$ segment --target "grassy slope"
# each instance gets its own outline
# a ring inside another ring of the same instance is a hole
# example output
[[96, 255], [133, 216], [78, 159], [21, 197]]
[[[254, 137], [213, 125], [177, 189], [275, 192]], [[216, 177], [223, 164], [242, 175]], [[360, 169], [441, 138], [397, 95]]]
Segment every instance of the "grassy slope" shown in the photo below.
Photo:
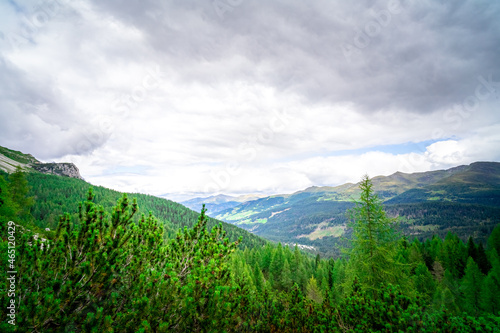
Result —
[[39, 162], [36, 158], [29, 154], [25, 154], [21, 152], [13, 150], [0, 146], [0, 154], [1, 154], [17, 162], [24, 164], [31, 164]]

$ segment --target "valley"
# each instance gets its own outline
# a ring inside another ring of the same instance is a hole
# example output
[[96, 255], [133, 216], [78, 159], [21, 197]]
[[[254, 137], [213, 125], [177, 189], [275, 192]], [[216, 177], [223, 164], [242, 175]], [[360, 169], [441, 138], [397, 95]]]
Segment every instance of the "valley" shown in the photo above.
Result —
[[[204, 202], [210, 203], [212, 211], [232, 224], [207, 217], [205, 208], [198, 212], [170, 200], [138, 193], [123, 193], [85, 182], [72, 164], [25, 162], [30, 156], [17, 152], [1, 160], [17, 168], [0, 170], [0, 230], [10, 238], [16, 229], [16, 255], [23, 260], [3, 259], [19, 271], [20, 314], [17, 319], [21, 326], [59, 332], [61, 328], [118, 328], [122, 331], [135, 331], [139, 324], [153, 332], [203, 331], [205, 327], [218, 331], [269, 331], [300, 327], [309, 332], [325, 329], [332, 332], [344, 332], [344, 323], [358, 326], [360, 331], [379, 331], [388, 325], [402, 331], [409, 327], [419, 330], [440, 325], [448, 332], [474, 326], [476, 331], [494, 332], [498, 319], [497, 315], [500, 238], [498, 196], [498, 163], [477, 163], [436, 174], [416, 175], [396, 174], [388, 177], [364, 178], [360, 184], [348, 184], [336, 187], [313, 187], [289, 195], [199, 198], [188, 202], [195, 209]], [[11, 323], [1, 322], [0, 329], [9, 332]], [[31, 285], [42, 285], [43, 292], [32, 292]], [[4, 249], [11, 243], [3, 236], [0, 243]], [[0, 300], [5, 305], [8, 301], [4, 293]]]
[[[436, 233], [443, 237], [449, 232], [457, 233], [464, 241], [470, 236], [483, 242], [496, 224], [500, 222], [500, 163], [490, 162], [477, 162], [470, 165], [459, 166], [450, 169], [408, 174], [398, 172], [389, 176], [377, 176], [372, 179], [374, 191], [382, 200], [390, 217], [394, 218], [399, 230], [410, 238], [417, 237], [422, 240]], [[239, 203], [233, 201], [230, 207], [214, 204], [213, 213], [208, 212], [213, 217], [236, 225], [262, 237], [278, 242], [296, 243], [312, 246], [323, 255], [338, 255], [341, 246], [345, 245], [350, 235], [348, 212], [359, 197], [358, 185], [349, 183], [338, 186], [315, 186], [291, 194], [275, 195]], [[198, 199], [197, 203], [201, 205], [202, 199]]]

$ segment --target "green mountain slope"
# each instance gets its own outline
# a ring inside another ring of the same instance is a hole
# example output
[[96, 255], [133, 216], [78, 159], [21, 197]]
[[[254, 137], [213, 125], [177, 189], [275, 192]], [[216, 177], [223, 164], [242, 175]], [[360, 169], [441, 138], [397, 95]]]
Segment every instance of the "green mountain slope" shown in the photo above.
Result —
[[[30, 208], [34, 219], [33, 224], [41, 230], [48, 228], [52, 230], [57, 227], [60, 216], [66, 212], [72, 214], [73, 220], [77, 220], [77, 213], [78, 203], [85, 199], [89, 188], [93, 187], [95, 195], [95, 201], [106, 209], [112, 208], [121, 197], [123, 193], [98, 186], [93, 186], [81, 178], [77, 167], [71, 163], [42, 163], [31, 155], [16, 151], [0, 146], [0, 174], [7, 178], [9, 173], [14, 172], [18, 166], [27, 172], [27, 179], [31, 189], [29, 195], [34, 198], [34, 206]], [[190, 210], [182, 205], [163, 198], [137, 193], [128, 193], [129, 198], [137, 198], [140, 212], [146, 214], [150, 212], [164, 224], [167, 236], [174, 237], [180, 228], [190, 227], [197, 221], [201, 208], [201, 203], [196, 211]], [[209, 228], [222, 223], [230, 240], [234, 241], [243, 236], [242, 246], [264, 245], [266, 241], [257, 236], [231, 224], [209, 218], [208, 224]]]
[[30, 164], [39, 163], [39, 162], [36, 158], [29, 154], [25, 154], [19, 151], [12, 150], [4, 147], [0, 146], [0, 154], [16, 162], [23, 164]]
[[[79, 179], [35, 172], [29, 172], [26, 177], [31, 188], [29, 195], [34, 197], [34, 205], [31, 209], [35, 226], [42, 230], [48, 228], [53, 231], [58, 223], [60, 216], [67, 212], [72, 216], [72, 220], [76, 221], [78, 214], [78, 203], [84, 201], [89, 188], [93, 187], [95, 198], [95, 202], [101, 205], [107, 210], [113, 207], [123, 195], [123, 193], [99, 186], [94, 186], [83, 180]], [[154, 196], [136, 193], [128, 193], [128, 198], [137, 198], [140, 213], [148, 214], [150, 211], [165, 227], [166, 235], [170, 238], [174, 237], [179, 229], [192, 226], [197, 220], [200, 213], [191, 210], [175, 202]], [[243, 238], [242, 246], [254, 247], [264, 245], [267, 241], [236, 226], [210, 218], [208, 224], [209, 228], [222, 223], [229, 239], [235, 242], [241, 235]], [[6, 173], [0, 171], [1, 176], [8, 177]]]
[[435, 201], [446, 201], [453, 202], [472, 203], [490, 206], [500, 206], [500, 163], [488, 162], [477, 162], [462, 168], [460, 172], [452, 174], [432, 184], [425, 186], [411, 189], [385, 202], [389, 204], [418, 202]]
[[[453, 231], [464, 239], [472, 236], [481, 242], [490, 233], [494, 225], [500, 222], [500, 163], [488, 162], [479, 162], [466, 166], [461, 166], [446, 170], [409, 174], [398, 172], [392, 175], [373, 177], [374, 190], [383, 200], [389, 215], [399, 219], [401, 231], [410, 236], [424, 238], [436, 233], [443, 236], [449, 231]], [[346, 211], [353, 206], [352, 202], [359, 196], [359, 190], [356, 184], [346, 184], [336, 187], [313, 187], [291, 194], [272, 196], [248, 202], [221, 212], [214, 217], [236, 224], [258, 235], [276, 241], [313, 246], [322, 253], [335, 254], [339, 245], [344, 244], [350, 233]]]

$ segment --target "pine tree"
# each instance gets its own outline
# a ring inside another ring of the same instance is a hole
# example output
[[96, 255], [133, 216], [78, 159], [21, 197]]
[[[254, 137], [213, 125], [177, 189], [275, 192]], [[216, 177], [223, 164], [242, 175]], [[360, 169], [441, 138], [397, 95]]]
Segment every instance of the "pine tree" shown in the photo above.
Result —
[[392, 228], [392, 221], [387, 217], [382, 205], [376, 194], [373, 191], [373, 186], [368, 176], [365, 176], [359, 185], [361, 192], [360, 200], [351, 211], [351, 216], [353, 232], [353, 246], [349, 253], [350, 258], [349, 262], [351, 279], [349, 285], [356, 274], [359, 278], [362, 288], [373, 292], [377, 290], [382, 283], [398, 283], [398, 277], [401, 273], [401, 269], [394, 259], [396, 252], [396, 246], [394, 233]]
[[232, 265], [231, 269], [233, 278], [233, 283], [238, 286], [240, 291], [247, 292], [252, 292], [255, 288], [252, 276], [250, 272], [249, 267], [244, 260], [241, 255], [234, 255], [232, 258]]
[[300, 287], [302, 292], [304, 292], [307, 281], [307, 276], [306, 269], [304, 265], [305, 258], [301, 253], [297, 245], [295, 245], [291, 262], [290, 263], [290, 269], [292, 273], [292, 279], [293, 283], [295, 283]]
[[127, 267], [126, 263], [128, 253], [123, 250], [132, 235], [130, 225], [133, 216], [137, 210], [136, 202], [130, 204], [125, 195], [116, 207], [109, 221], [106, 217], [103, 208], [92, 203], [94, 193], [90, 189], [86, 203], [80, 206], [80, 223], [76, 226], [72, 224], [69, 214], [62, 216], [53, 241], [45, 246], [39, 238], [31, 243], [26, 238], [17, 252], [24, 259], [20, 263], [20, 285], [26, 286], [21, 295], [22, 302], [19, 315], [25, 327], [29, 327], [35, 331], [45, 331], [81, 322], [89, 308], [108, 299], [111, 294], [120, 284], [123, 273]]
[[241, 242], [241, 238], [233, 243], [229, 242], [221, 224], [214, 226], [210, 232], [206, 227], [208, 221], [204, 205], [197, 222], [192, 229], [185, 228], [183, 232], [179, 232], [166, 249], [166, 255], [173, 270], [178, 297], [169, 305], [171, 321], [171, 327], [181, 331], [199, 331], [207, 327], [212, 327], [212, 331], [220, 330], [220, 326], [229, 321], [227, 315], [232, 314], [236, 303], [230, 301], [230, 295], [235, 292], [230, 285], [231, 277], [230, 264], [229, 260], [237, 245]]

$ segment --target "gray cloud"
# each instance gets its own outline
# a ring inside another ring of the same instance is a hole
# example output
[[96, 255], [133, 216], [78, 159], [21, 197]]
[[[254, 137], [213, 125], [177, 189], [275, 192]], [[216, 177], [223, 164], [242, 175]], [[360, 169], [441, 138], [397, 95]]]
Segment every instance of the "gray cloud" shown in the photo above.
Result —
[[87, 119], [83, 119], [63, 94], [54, 89], [55, 85], [50, 78], [38, 78], [30, 73], [17, 68], [4, 59], [0, 58], [0, 119], [0, 128], [1, 138], [5, 145], [17, 148], [20, 144], [37, 152], [37, 157], [44, 159], [50, 159], [70, 154], [77, 154], [87, 153], [100, 146], [105, 142], [106, 138], [102, 135], [95, 137]]
[[[476, 87], [476, 76], [492, 74], [496, 78], [500, 78], [500, 43], [498, 37], [500, 33], [500, 3], [488, 1], [427, 2], [403, 1], [392, 14], [389, 10], [397, 1], [362, 2], [357, 4], [321, 1], [273, 1], [264, 3], [248, 0], [224, 14], [224, 19], [219, 18], [210, 2], [176, 1], [167, 3], [130, 1], [125, 6], [122, 1], [94, 2], [98, 8], [109, 12], [144, 32], [156, 56], [167, 64], [182, 71], [182, 80], [210, 83], [242, 77], [301, 94], [311, 102], [341, 103], [354, 102], [360, 110], [373, 111], [389, 108], [424, 113], [436, 111], [462, 101]], [[231, 58], [239, 56], [245, 59], [239, 66], [231, 66]], [[351, 46], [353, 55], [346, 58], [341, 49]], [[360, 44], [358, 30], [367, 39], [366, 46]]]
[[[446, 149], [458, 149], [465, 156], [462, 162], [475, 158], [497, 158], [492, 149], [482, 149], [479, 155], [469, 154], [476, 143], [492, 148], [497, 141], [499, 88], [481, 87], [479, 94], [490, 93], [487, 98], [476, 98], [480, 105], [472, 111], [463, 111], [463, 102], [477, 95], [479, 78], [500, 82], [500, 2], [475, 0], [449, 2], [425, 0], [358, 1], [354, 3], [327, 0], [219, 1], [57, 0], [65, 4], [14, 50], [8, 39], [24, 22], [23, 15], [30, 17], [39, 10], [35, 1], [19, 0], [15, 6], [0, 2], [0, 144], [34, 154], [43, 159], [74, 158], [87, 178], [132, 188], [139, 182], [153, 192], [155, 187], [182, 192], [202, 191], [218, 175], [227, 173], [227, 163], [238, 162], [242, 172], [231, 176], [230, 190], [236, 193], [269, 188], [287, 190], [281, 185], [302, 187], [315, 183], [325, 184], [357, 179], [372, 166], [374, 174], [396, 171], [404, 164], [404, 171], [425, 170], [448, 162]], [[420, 154], [427, 157], [422, 164], [401, 162], [398, 154], [359, 154], [354, 151], [380, 146], [451, 139], [457, 141], [434, 146], [427, 154], [428, 143], [422, 145]], [[127, 175], [108, 177], [105, 171], [119, 166], [134, 167], [139, 162], [149, 167], [150, 173], [130, 180]], [[273, 130], [273, 115], [283, 110], [290, 118]], [[214, 7], [214, 3], [231, 4], [224, 13]], [[161, 73], [157, 83], [146, 78], [157, 70]], [[348, 159], [335, 152], [353, 150]]]

